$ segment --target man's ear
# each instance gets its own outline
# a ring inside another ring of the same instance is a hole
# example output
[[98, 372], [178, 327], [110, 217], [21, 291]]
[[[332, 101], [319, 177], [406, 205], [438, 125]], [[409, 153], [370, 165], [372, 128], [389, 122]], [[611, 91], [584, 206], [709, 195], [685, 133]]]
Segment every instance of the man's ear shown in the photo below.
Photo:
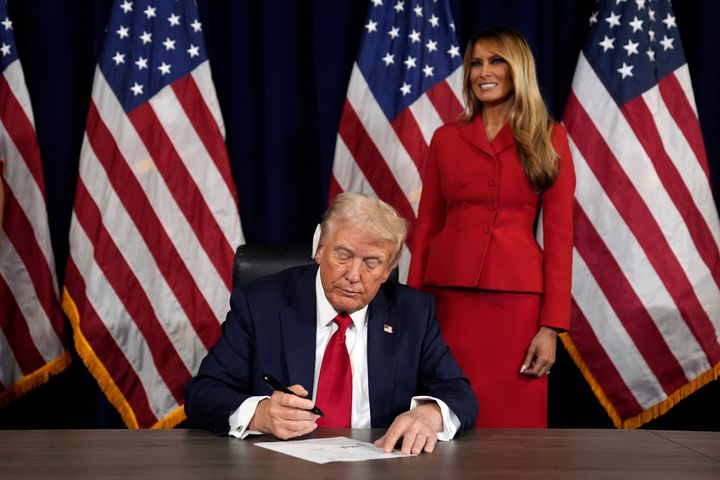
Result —
[[323, 246], [319, 244], [315, 252], [314, 258], [317, 264], [318, 263], [319, 264], [322, 258]]

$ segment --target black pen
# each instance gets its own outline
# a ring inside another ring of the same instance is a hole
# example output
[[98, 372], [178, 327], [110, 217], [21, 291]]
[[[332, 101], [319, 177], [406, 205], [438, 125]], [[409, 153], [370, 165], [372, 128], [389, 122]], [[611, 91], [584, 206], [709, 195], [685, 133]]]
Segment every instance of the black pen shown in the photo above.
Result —
[[[264, 374], [263, 377], [264, 382], [274, 390], [293, 395], [299, 396], [290, 390], [278, 380], [270, 374]], [[306, 410], [312, 413], [320, 416], [324, 416], [324, 414], [316, 405], [312, 409]]]

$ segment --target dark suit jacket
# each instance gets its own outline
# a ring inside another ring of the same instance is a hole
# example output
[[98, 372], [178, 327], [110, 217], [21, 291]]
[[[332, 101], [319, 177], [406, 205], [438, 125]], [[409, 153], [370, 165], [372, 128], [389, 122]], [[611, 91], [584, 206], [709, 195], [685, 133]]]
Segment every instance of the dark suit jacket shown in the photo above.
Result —
[[[423, 176], [423, 188], [418, 217], [413, 231], [412, 256], [408, 284], [419, 289], [428, 286], [470, 288], [497, 291], [531, 292], [544, 294], [539, 324], [564, 329], [569, 329], [575, 175], [565, 127], [556, 123], [552, 133], [552, 143], [559, 159], [559, 173], [552, 186], [538, 195], [530, 185], [520, 162], [514, 137], [507, 123], [491, 142], [487, 138], [481, 116], [477, 115], [470, 123], [458, 122], [443, 126], [436, 131], [430, 146]], [[542, 250], [535, 239], [535, 224], [541, 206], [544, 243]]]
[[[185, 411], [191, 423], [220, 435], [229, 432], [228, 418], [244, 400], [253, 395], [269, 395], [273, 392], [263, 382], [262, 375], [269, 372], [288, 385], [302, 384], [312, 395], [316, 337], [316, 304], [315, 281], [317, 265], [293, 268], [242, 287], [235, 287], [231, 297], [231, 309], [222, 327], [221, 337], [202, 362], [198, 373], [185, 388]], [[474, 427], [478, 407], [476, 398], [442, 338], [435, 317], [435, 306], [433, 297], [389, 280], [382, 286], [369, 306], [367, 332], [369, 390], [372, 427], [388, 427], [395, 417], [409, 408], [411, 397], [418, 395], [429, 395], [443, 400], [461, 421], [461, 431]], [[385, 332], [385, 325], [392, 327], [392, 333]]]

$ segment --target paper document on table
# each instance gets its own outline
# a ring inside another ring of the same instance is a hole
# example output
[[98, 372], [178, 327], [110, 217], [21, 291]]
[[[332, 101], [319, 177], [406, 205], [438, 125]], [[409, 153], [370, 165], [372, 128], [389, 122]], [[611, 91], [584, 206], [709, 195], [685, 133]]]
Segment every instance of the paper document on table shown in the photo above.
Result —
[[380, 448], [376, 447], [371, 443], [355, 440], [345, 437], [334, 437], [328, 438], [279, 442], [259, 442], [254, 445], [320, 464], [332, 462], [349, 462], [379, 459], [397, 458], [412, 455], [407, 455], [397, 451], [386, 453]]

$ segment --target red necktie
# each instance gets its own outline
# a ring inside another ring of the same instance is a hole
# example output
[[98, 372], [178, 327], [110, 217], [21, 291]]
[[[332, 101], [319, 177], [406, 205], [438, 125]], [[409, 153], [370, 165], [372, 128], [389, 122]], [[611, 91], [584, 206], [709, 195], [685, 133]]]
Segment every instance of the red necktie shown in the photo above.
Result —
[[348, 314], [342, 313], [336, 316], [334, 322], [338, 324], [338, 330], [332, 335], [324, 353], [318, 383], [316, 402], [317, 406], [326, 414], [317, 421], [318, 427], [325, 428], [347, 428], [351, 426], [352, 388], [352, 374], [349, 355], [345, 343], [345, 333], [352, 320]]

